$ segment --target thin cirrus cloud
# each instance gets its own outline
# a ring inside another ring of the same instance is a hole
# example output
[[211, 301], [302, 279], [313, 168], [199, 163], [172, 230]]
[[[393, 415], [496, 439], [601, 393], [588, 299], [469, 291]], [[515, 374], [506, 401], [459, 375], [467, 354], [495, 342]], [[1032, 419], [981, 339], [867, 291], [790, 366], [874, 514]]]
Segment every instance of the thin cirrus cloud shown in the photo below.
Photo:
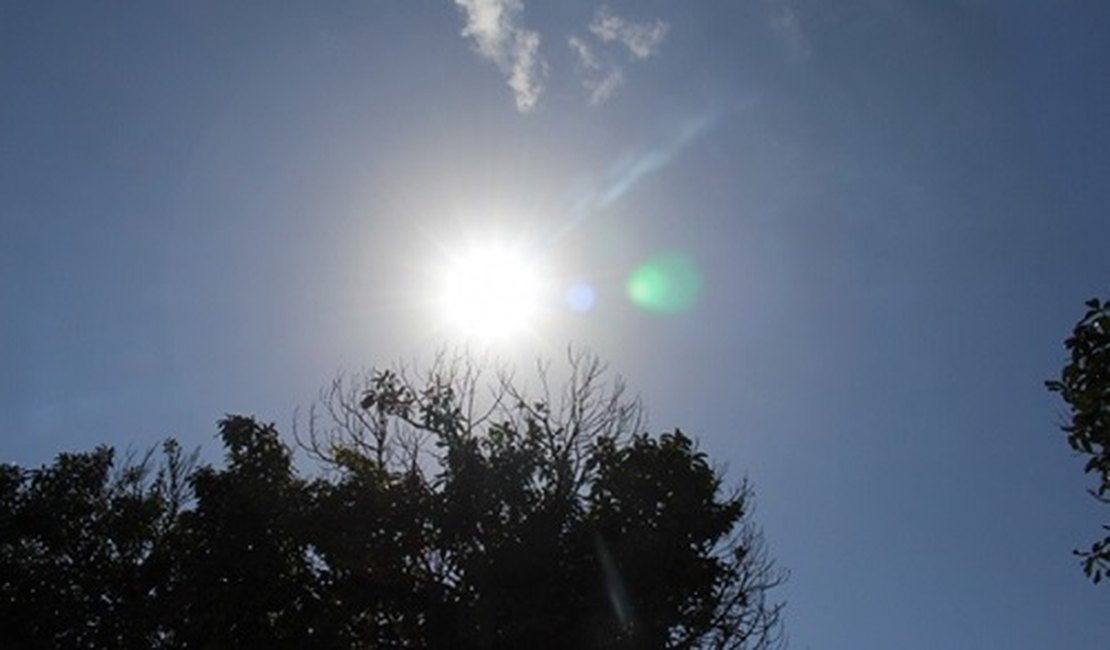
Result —
[[[634, 60], [644, 60], [657, 52], [670, 26], [663, 21], [645, 22], [634, 22], [618, 16], [603, 5], [596, 12], [588, 27], [589, 31], [602, 46], [617, 44], [625, 47]], [[577, 66], [582, 78], [582, 84], [589, 93], [591, 104], [599, 104], [608, 99], [624, 80], [623, 69], [608, 56], [582, 38], [573, 36], [568, 39], [568, 44], [577, 62]]]
[[585, 41], [575, 36], [568, 38], [568, 44], [577, 61], [583, 84], [590, 96], [590, 103], [598, 104], [607, 100], [623, 80], [623, 73], [620, 67], [610, 61], [602, 62], [592, 47]]
[[544, 89], [543, 80], [546, 75], [547, 65], [539, 54], [540, 36], [537, 32], [520, 27], [515, 20], [523, 7], [521, 0], [455, 0], [455, 4], [465, 12], [467, 21], [461, 35], [472, 40], [479, 55], [493, 62], [506, 75], [508, 84], [513, 92], [516, 108], [522, 112], [528, 112], [535, 108]]
[[670, 26], [660, 19], [650, 23], [641, 23], [629, 21], [614, 14], [604, 5], [597, 10], [588, 30], [604, 43], [614, 42], [625, 46], [635, 59], [645, 59], [657, 52]]
[[[521, 27], [518, 20], [523, 8], [522, 0], [453, 0], [465, 14], [466, 24], [461, 34], [472, 41], [474, 49], [480, 56], [492, 62], [505, 74], [507, 82], [513, 93], [516, 107], [520, 112], [529, 112], [536, 107], [543, 92], [548, 67], [540, 52], [541, 39], [539, 32]], [[664, 21], [637, 22], [618, 16], [603, 4], [595, 13], [587, 27], [589, 35], [585, 37], [571, 36], [567, 41], [591, 104], [605, 102], [624, 81], [623, 71], [607, 50], [616, 46], [625, 48], [633, 60], [644, 60], [658, 52], [670, 26]]]

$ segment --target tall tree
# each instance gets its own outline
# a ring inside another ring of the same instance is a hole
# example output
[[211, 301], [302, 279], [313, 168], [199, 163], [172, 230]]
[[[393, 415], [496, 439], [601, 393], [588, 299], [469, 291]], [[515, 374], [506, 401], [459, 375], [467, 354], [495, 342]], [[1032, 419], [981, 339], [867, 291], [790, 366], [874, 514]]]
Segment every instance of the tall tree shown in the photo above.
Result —
[[196, 505], [179, 516], [173, 561], [179, 579], [171, 599], [176, 611], [169, 628], [174, 639], [184, 647], [242, 647], [299, 648], [316, 646], [318, 629], [313, 620], [323, 603], [318, 592], [303, 528], [311, 507], [305, 483], [293, 470], [291, 452], [272, 425], [261, 425], [251, 418], [231, 415], [220, 422], [220, 435], [226, 450], [226, 467], [220, 470], [207, 466], [198, 468], [190, 477]]
[[408, 485], [411, 502], [423, 502], [417, 524], [426, 538], [421, 544], [415, 531], [401, 537], [419, 556], [401, 564], [421, 568], [422, 585], [414, 589], [428, 606], [424, 642], [433, 647], [472, 648], [548, 647], [709, 648], [768, 648], [781, 642], [781, 604], [770, 601], [769, 592], [782, 581], [751, 518], [752, 489], [745, 481], [727, 491], [720, 474], [681, 430], [657, 436], [645, 435], [641, 403], [627, 396], [623, 381], [607, 382], [603, 363], [589, 355], [571, 355], [564, 382], [551, 381], [549, 369], [541, 366], [536, 390], [528, 394], [504, 371], [487, 383], [480, 368], [465, 359], [443, 359], [417, 378], [400, 369], [335, 380], [324, 392], [300, 440], [310, 453], [345, 477], [369, 472], [389, 485]]
[[[1088, 457], [1084, 472], [1095, 474], [1099, 483], [1089, 491], [1093, 497], [1104, 503], [1110, 503], [1110, 304], [1093, 299], [1086, 303], [1087, 311], [1075, 326], [1071, 336], [1064, 341], [1071, 358], [1062, 368], [1059, 379], [1050, 380], [1045, 383], [1049, 390], [1060, 394], [1069, 407], [1070, 419], [1061, 426], [1072, 448]], [[1092, 543], [1089, 549], [1074, 551], [1081, 558], [1084, 570], [1097, 584], [1104, 575], [1110, 574], [1110, 535]], [[1104, 525], [1105, 530], [1110, 531], [1110, 526]]]

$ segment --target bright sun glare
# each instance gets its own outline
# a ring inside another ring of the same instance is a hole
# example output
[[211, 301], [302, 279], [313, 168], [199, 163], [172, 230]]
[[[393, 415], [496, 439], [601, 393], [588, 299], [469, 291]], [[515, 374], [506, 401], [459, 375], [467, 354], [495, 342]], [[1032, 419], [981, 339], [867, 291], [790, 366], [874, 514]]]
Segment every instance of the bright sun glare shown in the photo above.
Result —
[[444, 272], [440, 302], [443, 314], [450, 326], [465, 336], [486, 340], [499, 339], [526, 329], [532, 322], [537, 312], [541, 285], [535, 265], [521, 252], [502, 245], [493, 244], [472, 247], [453, 257]]

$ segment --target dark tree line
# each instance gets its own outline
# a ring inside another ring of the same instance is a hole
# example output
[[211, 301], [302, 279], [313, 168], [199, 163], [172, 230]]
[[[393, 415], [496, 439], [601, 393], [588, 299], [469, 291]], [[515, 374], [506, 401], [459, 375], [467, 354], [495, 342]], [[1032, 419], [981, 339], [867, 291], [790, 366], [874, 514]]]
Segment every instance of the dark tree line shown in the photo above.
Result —
[[705, 454], [681, 430], [657, 436], [642, 434], [639, 403], [625, 398], [621, 384], [602, 383], [602, 367], [593, 359], [577, 357], [558, 395], [541, 382], [538, 397], [528, 398], [503, 376], [487, 388], [472, 365], [441, 362], [418, 382], [395, 370], [337, 380], [324, 391], [297, 440], [320, 467], [305, 475], [275, 428], [244, 416], [227, 416], [218, 427], [226, 455], [222, 467], [201, 463], [170, 440], [157, 454], [121, 459], [109, 448], [58, 456], [52, 465], [32, 470], [9, 465], [0, 468], [0, 637], [7, 648], [763, 648], [781, 645], [780, 606], [767, 593], [782, 581], [750, 517], [751, 491], [746, 482], [729, 491]]

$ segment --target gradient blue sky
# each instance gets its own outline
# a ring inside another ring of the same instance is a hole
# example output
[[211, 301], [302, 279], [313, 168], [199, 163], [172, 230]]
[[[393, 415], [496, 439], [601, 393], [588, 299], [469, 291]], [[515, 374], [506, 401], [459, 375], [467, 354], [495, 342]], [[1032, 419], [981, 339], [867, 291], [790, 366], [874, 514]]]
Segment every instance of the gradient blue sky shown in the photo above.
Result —
[[[424, 358], [451, 337], [428, 306], [429, 277], [454, 246], [490, 236], [522, 241], [546, 268], [553, 292], [530, 335], [505, 344], [505, 358], [559, 357], [568, 342], [593, 348], [645, 398], [655, 430], [682, 426], [736, 477], [750, 475], [758, 492], [757, 516], [781, 565], [789, 569], [787, 624], [794, 648], [1101, 648], [1110, 638], [1110, 588], [1089, 585], [1069, 550], [1094, 538], [1108, 513], [1087, 499], [1081, 463], [1056, 429], [1061, 407], [1041, 385], [1063, 362], [1062, 341], [1089, 298], [1110, 290], [1110, 5], [1099, 0], [1035, 2], [852, 0], [553, 2], [352, 1], [348, 2], [61, 2], [6, 0], [0, 11], [0, 460], [32, 464], [99, 443], [144, 447], [170, 434], [217, 452], [214, 423], [225, 412], [254, 413], [288, 430], [294, 407], [307, 404], [336, 371]], [[681, 254], [701, 272], [701, 293], [685, 312], [661, 316], [630, 305], [623, 285], [634, 266], [658, 253]], [[556, 295], [576, 281], [591, 283], [597, 303], [580, 314]], [[481, 22], [480, 4], [508, 8], [501, 22]]]

